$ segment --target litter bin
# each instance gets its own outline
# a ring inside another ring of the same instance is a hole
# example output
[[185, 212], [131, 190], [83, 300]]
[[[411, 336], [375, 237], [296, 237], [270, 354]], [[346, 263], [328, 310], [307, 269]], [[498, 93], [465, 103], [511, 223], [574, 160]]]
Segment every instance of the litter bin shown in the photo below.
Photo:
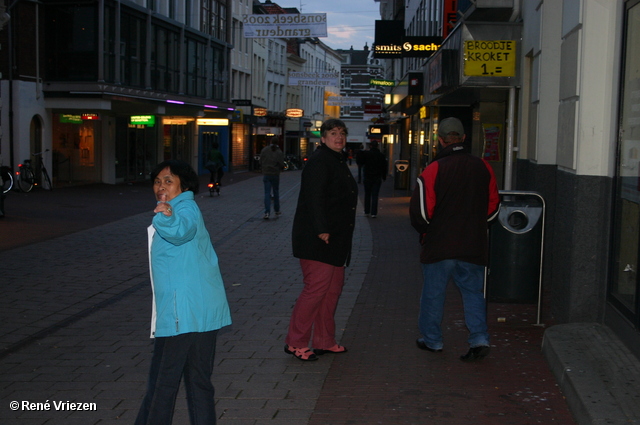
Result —
[[394, 163], [395, 167], [394, 182], [394, 189], [399, 190], [404, 190], [408, 189], [409, 173], [409, 160], [396, 160]]
[[488, 301], [511, 303], [540, 303], [544, 215], [544, 200], [537, 192], [500, 191], [502, 199], [499, 214], [496, 221], [490, 226], [489, 235], [489, 264], [487, 274], [487, 297]]

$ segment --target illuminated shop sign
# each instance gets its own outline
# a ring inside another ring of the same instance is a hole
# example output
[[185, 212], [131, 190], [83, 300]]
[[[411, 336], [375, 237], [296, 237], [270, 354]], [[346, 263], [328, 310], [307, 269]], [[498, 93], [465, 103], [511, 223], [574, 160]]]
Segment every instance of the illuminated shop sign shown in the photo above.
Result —
[[440, 49], [442, 39], [439, 37], [425, 37], [405, 36], [403, 39], [403, 57], [418, 57], [427, 58], [431, 56]]
[[293, 118], [298, 118], [303, 117], [304, 113], [303, 109], [295, 108], [290, 108], [285, 111], [285, 113], [286, 117]]
[[81, 115], [82, 120], [99, 120], [100, 118], [99, 114], [91, 113], [85, 113]]
[[375, 39], [373, 47], [373, 54], [374, 58], [388, 58], [390, 59], [402, 57], [402, 37], [404, 34], [404, 22], [401, 20], [375, 20]]
[[372, 86], [381, 86], [394, 87], [395, 85], [395, 81], [391, 80], [371, 79], [370, 78], [369, 84]]
[[384, 125], [370, 125], [369, 128], [369, 134], [372, 135], [384, 135], [389, 134], [389, 125], [382, 124]]
[[228, 126], [229, 124], [229, 119], [213, 118], [200, 118], [196, 120], [197, 125], [218, 126]]
[[59, 117], [59, 122], [62, 123], [69, 123], [78, 124], [82, 123], [82, 119], [81, 115], [63, 114], [62, 113]]
[[443, 0], [442, 11], [443, 9], [443, 21], [444, 25], [442, 27], [442, 39], [446, 38], [453, 29], [457, 23], [458, 19], [458, 0]]
[[254, 108], [254, 115], [257, 116], [266, 116], [267, 114], [267, 109], [262, 107], [258, 107]]
[[405, 36], [404, 22], [400, 20], [377, 20], [375, 23], [375, 39], [373, 47], [373, 56], [376, 58], [406, 58], [415, 57], [428, 58], [440, 49], [442, 38], [438, 37]]
[[131, 116], [130, 119], [130, 124], [133, 125], [141, 125], [154, 126], [155, 124], [155, 116], [153, 115], [141, 115], [137, 116]]

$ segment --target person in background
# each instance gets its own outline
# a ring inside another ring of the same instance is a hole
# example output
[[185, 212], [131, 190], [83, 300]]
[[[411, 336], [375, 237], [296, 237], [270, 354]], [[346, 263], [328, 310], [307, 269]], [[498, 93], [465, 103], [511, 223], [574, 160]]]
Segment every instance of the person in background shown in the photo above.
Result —
[[364, 211], [365, 215], [375, 219], [378, 212], [378, 201], [379, 193], [382, 182], [386, 180], [388, 169], [388, 161], [378, 148], [378, 142], [374, 140], [371, 142], [369, 151], [366, 153], [363, 170], [365, 195], [364, 196]]
[[168, 160], [158, 165], [151, 174], [156, 202], [152, 224], [148, 227], [151, 282], [153, 292], [151, 337], [155, 339], [146, 393], [135, 422], [136, 425], [167, 425], [172, 423], [175, 402], [182, 377], [184, 379], [191, 425], [216, 424], [216, 417], [213, 386], [211, 382], [218, 329], [231, 324], [231, 317], [216, 253], [213, 247], [201, 213], [194, 199], [198, 189], [198, 176], [189, 164], [175, 160]]
[[[321, 146], [311, 157], [302, 172], [299, 196], [292, 231], [293, 257], [300, 258], [304, 287], [294, 306], [285, 343], [284, 351], [303, 361], [313, 361], [327, 353], [346, 353], [347, 349], [336, 342], [334, 313], [344, 284], [345, 267], [349, 266], [358, 197], [358, 186], [347, 164], [347, 159], [342, 153], [346, 143], [347, 129], [343, 121], [329, 118], [321, 127]], [[310, 341], [314, 350], [309, 349]]]
[[358, 180], [357, 178], [358, 183], [362, 183], [362, 172], [366, 155], [366, 151], [364, 149], [364, 145], [360, 145], [360, 149], [357, 150], [355, 158], [357, 166], [358, 166]]
[[264, 206], [265, 208], [264, 219], [269, 219], [271, 206], [271, 194], [273, 190], [274, 211], [277, 217], [281, 214], [280, 208], [279, 191], [279, 181], [280, 173], [284, 166], [284, 155], [278, 144], [278, 137], [272, 137], [270, 145], [263, 148], [260, 154], [260, 163], [263, 176], [264, 192]]
[[432, 352], [441, 352], [443, 348], [443, 338], [441, 328], [447, 283], [452, 278], [462, 294], [465, 322], [469, 331], [468, 342], [470, 347], [468, 352], [460, 357], [462, 361], [475, 361], [486, 357], [490, 351], [490, 345], [483, 288], [485, 266], [488, 260], [488, 222], [498, 215], [500, 203], [499, 194], [494, 173], [488, 162], [470, 154], [464, 146], [465, 134], [461, 121], [456, 118], [446, 118], [439, 123], [438, 139], [442, 149], [420, 175], [410, 200], [410, 217], [412, 225], [419, 233], [422, 247], [420, 257], [423, 270], [423, 288], [420, 302], [419, 329], [422, 336], [416, 340], [418, 348]]
[[206, 167], [210, 172], [210, 183], [214, 183], [220, 185], [224, 172], [223, 167], [227, 165], [222, 154], [219, 150], [219, 146], [217, 142], [214, 142], [210, 151], [208, 155], [208, 159]]

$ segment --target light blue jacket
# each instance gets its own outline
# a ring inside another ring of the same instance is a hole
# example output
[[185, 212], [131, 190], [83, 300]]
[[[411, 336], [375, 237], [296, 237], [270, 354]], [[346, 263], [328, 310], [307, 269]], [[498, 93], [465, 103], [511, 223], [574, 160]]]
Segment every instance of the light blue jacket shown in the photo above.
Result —
[[201, 213], [195, 201], [193, 192], [189, 191], [180, 194], [169, 202], [173, 211], [171, 217], [158, 212], [154, 217], [150, 227], [149, 238], [151, 278], [153, 293], [153, 306], [151, 330], [151, 337], [167, 337], [192, 332], [204, 332], [218, 329], [231, 324], [230, 312], [216, 254], [213, 247]]

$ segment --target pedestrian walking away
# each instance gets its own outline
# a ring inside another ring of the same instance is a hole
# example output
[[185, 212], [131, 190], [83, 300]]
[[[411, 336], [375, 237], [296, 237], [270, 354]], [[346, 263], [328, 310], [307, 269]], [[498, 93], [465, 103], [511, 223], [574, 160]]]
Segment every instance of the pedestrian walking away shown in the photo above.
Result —
[[364, 145], [360, 145], [360, 149], [357, 150], [355, 157], [356, 162], [358, 169], [358, 174], [357, 181], [358, 183], [362, 183], [362, 173], [364, 165], [364, 161], [366, 153], [364, 149]]
[[281, 214], [279, 195], [279, 187], [280, 173], [284, 166], [284, 155], [278, 144], [278, 137], [272, 137], [270, 145], [263, 148], [260, 154], [260, 164], [263, 175], [264, 193], [264, 219], [269, 219], [271, 207], [271, 197], [273, 192], [274, 211], [277, 217]]
[[386, 180], [388, 169], [388, 162], [386, 158], [378, 148], [378, 141], [372, 141], [369, 150], [364, 157], [364, 187], [365, 191], [364, 198], [364, 214], [374, 219], [378, 213], [378, 205], [379, 193], [382, 182]]
[[135, 425], [168, 425], [172, 423], [176, 398], [182, 377], [184, 378], [190, 421], [192, 425], [216, 424], [216, 417], [213, 386], [211, 382], [215, 353], [217, 333], [220, 328], [231, 324], [231, 317], [216, 253], [213, 247], [201, 213], [195, 201], [195, 195], [198, 190], [198, 176], [189, 164], [175, 160], [168, 160], [158, 165], [151, 174], [154, 192], [157, 201], [152, 222], [148, 229], [151, 282], [153, 292], [151, 337], [155, 339], [147, 388]]
[[441, 325], [444, 307], [446, 286], [452, 278], [462, 294], [465, 322], [469, 331], [468, 342], [470, 347], [468, 352], [460, 357], [462, 361], [480, 360], [489, 354], [490, 346], [486, 314], [486, 302], [483, 289], [484, 273], [488, 255], [487, 236], [488, 222], [497, 216], [500, 202], [495, 175], [488, 162], [470, 154], [464, 144], [465, 136], [464, 127], [459, 119], [452, 117], [441, 121], [438, 128], [438, 139], [442, 149], [419, 176], [410, 201], [410, 216], [412, 225], [420, 234], [421, 251], [420, 255], [423, 271], [423, 287], [420, 302], [419, 329], [422, 336], [415, 341], [419, 348], [432, 352], [440, 352], [443, 348]]
[[[304, 287], [294, 306], [285, 343], [284, 351], [303, 361], [317, 360], [319, 355], [330, 353], [344, 353], [348, 350], [336, 342], [335, 335], [335, 311], [345, 280], [345, 268], [350, 262], [358, 189], [357, 184], [347, 165], [347, 159], [342, 153], [346, 143], [347, 129], [343, 121], [330, 118], [321, 125], [321, 145], [310, 158], [302, 173], [300, 191], [292, 231], [293, 256], [299, 258], [302, 270]], [[308, 346], [312, 342], [313, 352]]]

